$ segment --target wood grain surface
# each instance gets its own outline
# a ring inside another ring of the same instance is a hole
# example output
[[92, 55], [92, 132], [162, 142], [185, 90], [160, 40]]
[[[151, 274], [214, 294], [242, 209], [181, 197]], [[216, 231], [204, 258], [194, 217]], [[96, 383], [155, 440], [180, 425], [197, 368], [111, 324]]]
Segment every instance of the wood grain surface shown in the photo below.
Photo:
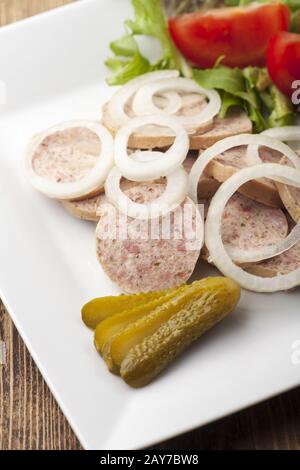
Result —
[[[0, 365], [0, 450], [15, 449], [80, 450], [80, 445], [35, 365], [3, 306], [0, 301], [0, 338], [6, 346], [6, 365]], [[300, 388], [202, 428], [176, 438], [154, 447], [161, 450], [218, 449], [300, 449]], [[0, 26], [60, 5], [70, 3], [72, 0], [0, 0]]]

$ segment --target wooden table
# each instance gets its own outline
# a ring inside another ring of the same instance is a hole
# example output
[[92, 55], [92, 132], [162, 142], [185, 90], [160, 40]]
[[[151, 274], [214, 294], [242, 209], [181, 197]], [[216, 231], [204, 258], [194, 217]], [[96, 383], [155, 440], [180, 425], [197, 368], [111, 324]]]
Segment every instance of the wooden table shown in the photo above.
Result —
[[[0, 340], [4, 340], [7, 351], [7, 364], [0, 366], [0, 450], [9, 449], [66, 449], [79, 450], [80, 445], [30, 356], [25, 346], [2, 304], [0, 302]], [[300, 388], [219, 421], [156, 446], [157, 449], [171, 450], [182, 449], [294, 449], [300, 450]], [[0, 0], [0, 26], [69, 2], [73, 0]]]

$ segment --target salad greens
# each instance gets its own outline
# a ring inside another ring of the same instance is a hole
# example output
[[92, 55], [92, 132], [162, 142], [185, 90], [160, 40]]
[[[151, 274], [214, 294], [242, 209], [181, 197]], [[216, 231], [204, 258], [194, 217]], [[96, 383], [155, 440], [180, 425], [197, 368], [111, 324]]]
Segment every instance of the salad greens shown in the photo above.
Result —
[[[132, 4], [134, 11], [135, 19], [126, 21], [125, 26], [128, 30], [126, 35], [110, 44], [110, 48], [116, 57], [108, 58], [105, 63], [112, 71], [115, 74], [107, 80], [110, 85], [118, 85], [123, 84], [134, 77], [150, 71], [166, 69], [178, 69], [185, 75], [191, 75], [189, 67], [173, 43], [169, 35], [166, 17], [165, 17], [160, 0], [132, 0]], [[160, 60], [153, 64], [140, 53], [136, 36], [145, 35], [153, 37], [159, 40], [162, 48], [162, 56]]]
[[111, 70], [115, 74], [106, 80], [111, 85], [116, 85], [125, 83], [134, 77], [148, 72], [150, 68], [150, 64], [148, 60], [142, 56], [134, 39], [130, 34], [128, 34], [122, 38], [111, 43], [110, 46], [111, 50], [116, 54], [116, 57], [108, 58], [105, 63]]
[[[226, 67], [222, 65], [222, 56], [218, 61], [213, 69], [205, 69], [191, 68], [182, 56], [172, 41], [168, 31], [167, 21], [161, 0], [131, 0], [134, 12], [134, 19], [125, 22], [126, 34], [121, 38], [111, 43], [110, 48], [114, 55], [106, 60], [106, 64], [114, 74], [106, 80], [111, 85], [121, 85], [137, 76], [154, 70], [171, 69], [178, 69], [182, 75], [192, 77], [203, 87], [216, 90], [220, 93], [222, 100], [220, 116], [225, 117], [232, 106], [237, 106], [246, 111], [253, 124], [255, 132], [260, 132], [267, 128], [292, 124], [295, 117], [293, 106], [290, 102], [271, 82], [265, 68], [249, 67], [243, 69]], [[160, 59], [152, 64], [140, 51], [137, 40], [139, 35], [146, 35], [158, 39], [161, 45], [162, 54]], [[300, 27], [300, 0], [282, 0], [291, 10], [294, 17], [293, 28]], [[249, 4], [251, 0], [225, 0], [226, 5], [234, 6]], [[192, 3], [201, 3], [182, 0], [173, 2], [173, 6], [186, 8]], [[214, 0], [206, 0], [203, 2], [206, 6]], [[267, 0], [258, 0], [265, 3]]]
[[269, 79], [266, 69], [255, 67], [248, 67], [243, 69], [218, 66], [214, 68], [202, 70], [198, 69], [194, 69], [193, 74], [194, 79], [203, 87], [216, 89], [220, 92], [222, 100], [222, 106], [220, 116], [225, 117], [229, 109], [233, 106], [238, 106], [244, 109], [253, 123], [256, 132], [260, 132], [267, 128], [287, 125], [292, 124], [294, 117], [294, 112], [289, 100], [279, 92]]

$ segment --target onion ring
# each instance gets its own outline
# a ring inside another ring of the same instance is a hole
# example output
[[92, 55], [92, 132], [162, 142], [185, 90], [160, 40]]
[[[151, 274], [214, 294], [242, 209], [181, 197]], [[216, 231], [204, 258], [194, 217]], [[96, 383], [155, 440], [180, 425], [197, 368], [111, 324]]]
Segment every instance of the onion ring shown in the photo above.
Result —
[[[49, 197], [62, 200], [74, 199], [85, 196], [91, 193], [104, 185], [107, 175], [114, 164], [113, 145], [113, 138], [107, 129], [99, 123], [95, 121], [81, 120], [74, 120], [54, 126], [34, 137], [29, 144], [26, 151], [25, 162], [25, 170], [32, 186], [39, 191]], [[88, 175], [78, 181], [66, 183], [51, 181], [44, 177], [38, 175], [34, 169], [33, 162], [36, 151], [46, 138], [53, 134], [73, 128], [84, 128], [88, 129], [98, 136], [101, 144], [101, 150], [97, 162]]]
[[209, 100], [207, 106], [196, 115], [188, 116], [179, 116], [177, 117], [180, 123], [188, 130], [195, 131], [205, 123], [212, 120], [219, 112], [221, 107], [221, 100], [219, 94], [214, 90], [209, 90], [202, 87], [192, 80], [185, 78], [179, 77], [166, 80], [158, 80], [140, 87], [133, 98], [132, 107], [133, 111], [136, 116], [142, 116], [154, 114], [165, 114], [167, 110], [161, 109], [155, 105], [153, 98], [157, 94], [168, 91], [182, 91], [186, 93], [194, 93], [206, 96]]
[[[290, 145], [289, 143], [296, 142], [300, 142], [300, 126], [284, 126], [286, 127], [272, 128], [268, 129], [259, 134], [259, 135], [263, 136], [267, 136], [278, 139], [277, 140], [286, 142]], [[249, 145], [247, 149], [247, 158], [256, 158], [256, 159], [260, 158], [259, 153], [259, 145]]]
[[[278, 151], [288, 157], [294, 164], [296, 168], [300, 170], [300, 159], [294, 151], [285, 144], [271, 137], [258, 135], [246, 134], [242, 134], [240, 135], [228, 137], [216, 143], [204, 151], [198, 158], [192, 168], [189, 178], [189, 196], [197, 203], [197, 189], [199, 180], [207, 164], [214, 158], [220, 154], [234, 147], [253, 144], [256, 145], [262, 145]], [[259, 156], [257, 161], [254, 157], [250, 164], [261, 163]], [[279, 182], [283, 182], [282, 178], [278, 178]]]
[[111, 117], [113, 127], [117, 129], [127, 123], [131, 118], [126, 114], [125, 110], [125, 106], [136, 92], [139, 88], [148, 83], [159, 80], [165, 79], [169, 79], [180, 76], [178, 70], [164, 70], [162, 71], [157, 71], [148, 73], [135, 78], [124, 85], [113, 95], [108, 104], [108, 111]]
[[252, 248], [248, 251], [233, 246], [225, 245], [227, 251], [233, 261], [240, 264], [245, 263], [254, 263], [266, 260], [272, 258], [281, 254], [287, 251], [295, 245], [300, 241], [300, 222], [292, 230], [286, 238], [282, 240], [275, 244], [258, 248]]
[[228, 200], [241, 185], [252, 179], [267, 177], [271, 179], [283, 176], [291, 184], [295, 186], [300, 186], [300, 171], [298, 170], [271, 163], [266, 163], [260, 165], [244, 168], [225, 181], [212, 199], [207, 216], [205, 230], [205, 239], [212, 261], [223, 274], [233, 279], [246, 289], [257, 292], [273, 292], [287, 290], [300, 285], [300, 267], [294, 271], [284, 275], [279, 275], [274, 278], [264, 278], [247, 273], [240, 267], [235, 265], [227, 252], [222, 240], [221, 229], [222, 215], [226, 204]]
[[115, 167], [110, 171], [105, 184], [105, 191], [107, 199], [121, 212], [127, 216], [138, 219], [151, 219], [163, 216], [174, 210], [179, 205], [183, 202], [187, 194], [187, 185], [188, 179], [187, 174], [182, 166], [178, 168], [167, 177], [167, 182], [165, 190], [163, 194], [151, 203], [145, 204], [136, 203], [127, 197], [121, 189], [120, 186], [121, 179], [123, 175], [117, 167]]
[[156, 106], [158, 115], [162, 111], [166, 114], [175, 114], [179, 111], [182, 106], [183, 102], [182, 98], [177, 92], [169, 91], [160, 94], [161, 96], [156, 97], [157, 102], [160, 97], [161, 97], [167, 100], [167, 104], [163, 107]]
[[[120, 129], [117, 133], [115, 139], [115, 163], [123, 176], [132, 181], [147, 181], [170, 175], [173, 172], [182, 164], [185, 159], [189, 149], [189, 139], [187, 133], [183, 127], [178, 123], [177, 118], [168, 116], [160, 116], [156, 115], [152, 116], [138, 117], [133, 119]], [[135, 152], [129, 156], [127, 150], [127, 146], [130, 135], [137, 129], [149, 124], [154, 124], [160, 126], [170, 127], [175, 133], [175, 139], [173, 144], [165, 153], [157, 151], [153, 152], [149, 151], [141, 151]], [[151, 162], [143, 161], [136, 161], [135, 155], [139, 155], [150, 156]]]

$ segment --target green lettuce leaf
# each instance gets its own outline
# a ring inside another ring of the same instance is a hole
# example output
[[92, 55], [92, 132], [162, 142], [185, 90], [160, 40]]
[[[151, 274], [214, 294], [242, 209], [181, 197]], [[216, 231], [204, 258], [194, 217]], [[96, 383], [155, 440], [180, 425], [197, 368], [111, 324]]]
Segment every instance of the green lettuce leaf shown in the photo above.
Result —
[[[110, 49], [116, 56], [107, 59], [105, 63], [114, 74], [106, 80], [111, 85], [116, 85], [123, 84], [137, 76], [154, 70], [169, 69], [177, 69], [181, 71], [183, 75], [190, 76], [190, 69], [185, 60], [176, 48], [170, 37], [168, 30], [167, 21], [164, 15], [162, 7], [161, 0], [131, 0], [134, 11], [134, 19], [125, 22], [128, 32], [126, 35], [110, 44]], [[162, 56], [157, 63], [151, 64], [147, 58], [142, 56], [135, 38], [140, 35], [147, 35], [155, 38], [159, 40], [162, 48]]]
[[295, 33], [300, 33], [300, 10], [293, 12], [291, 18], [291, 25], [290, 30]]
[[230, 68], [222, 66], [218, 66], [213, 69], [201, 70], [195, 69], [193, 72], [194, 79], [203, 87], [217, 89], [221, 95], [222, 101], [220, 116], [225, 117], [231, 107], [237, 106], [246, 111], [253, 124], [254, 132], [260, 132], [267, 128], [271, 127], [288, 125], [293, 123], [295, 119], [295, 115], [293, 107], [290, 101], [280, 93], [278, 89], [272, 84], [265, 68], [252, 67], [248, 67], [244, 69]]
[[156, 38], [160, 41], [164, 58], [169, 68], [177, 68], [178, 66], [175, 47], [169, 35], [167, 23], [161, 4], [161, 0], [132, 0], [132, 4], [135, 12], [135, 20], [128, 20], [126, 23], [133, 35], [148, 35]]
[[122, 38], [115, 41], [110, 44], [110, 48], [117, 56], [109, 58], [104, 62], [114, 74], [107, 79], [108, 85], [120, 85], [125, 83], [136, 76], [146, 73], [151, 70], [151, 65], [149, 61], [141, 55], [137, 45], [134, 39], [131, 35], [127, 35]]
[[221, 95], [222, 101], [222, 107], [220, 113], [220, 117], [225, 117], [230, 108], [234, 106], [238, 106], [247, 112], [252, 122], [256, 132], [260, 132], [266, 128], [266, 122], [261, 111], [261, 102], [259, 94], [256, 88], [256, 85], [261, 76], [261, 72], [253, 68], [248, 68], [243, 70], [236, 68], [230, 68], [223, 66], [218, 66], [212, 69], [199, 70], [197, 69], [193, 71], [193, 77], [202, 87], [217, 89]]
[[193, 70], [193, 78], [202, 86], [206, 88], [212, 89], [213, 88], [223, 90], [233, 95], [243, 90], [244, 90], [244, 82], [243, 75], [241, 70], [237, 68], [230, 68], [222, 66], [218, 66], [212, 69], [202, 69], [204, 70], [196, 69]]
[[245, 106], [249, 119], [252, 121], [254, 129], [255, 132], [259, 133], [263, 131], [268, 127], [266, 119], [265, 119], [263, 114], [259, 108], [254, 107], [248, 103], [246, 103]]
[[291, 101], [286, 97], [273, 85], [270, 88], [270, 95], [273, 101], [273, 108], [271, 113], [268, 119], [268, 127], [279, 127], [289, 125], [293, 125], [295, 122], [295, 115]]
[[220, 90], [219, 92], [221, 97], [222, 103], [222, 105], [219, 113], [219, 117], [224, 118], [228, 113], [232, 107], [237, 107], [237, 106], [242, 108], [244, 107], [243, 100], [237, 97], [232, 94], [228, 93], [225, 91]]
[[300, 8], [300, 0], [280, 0], [282, 4], [283, 3], [286, 4], [292, 12], [295, 12], [299, 10]]

